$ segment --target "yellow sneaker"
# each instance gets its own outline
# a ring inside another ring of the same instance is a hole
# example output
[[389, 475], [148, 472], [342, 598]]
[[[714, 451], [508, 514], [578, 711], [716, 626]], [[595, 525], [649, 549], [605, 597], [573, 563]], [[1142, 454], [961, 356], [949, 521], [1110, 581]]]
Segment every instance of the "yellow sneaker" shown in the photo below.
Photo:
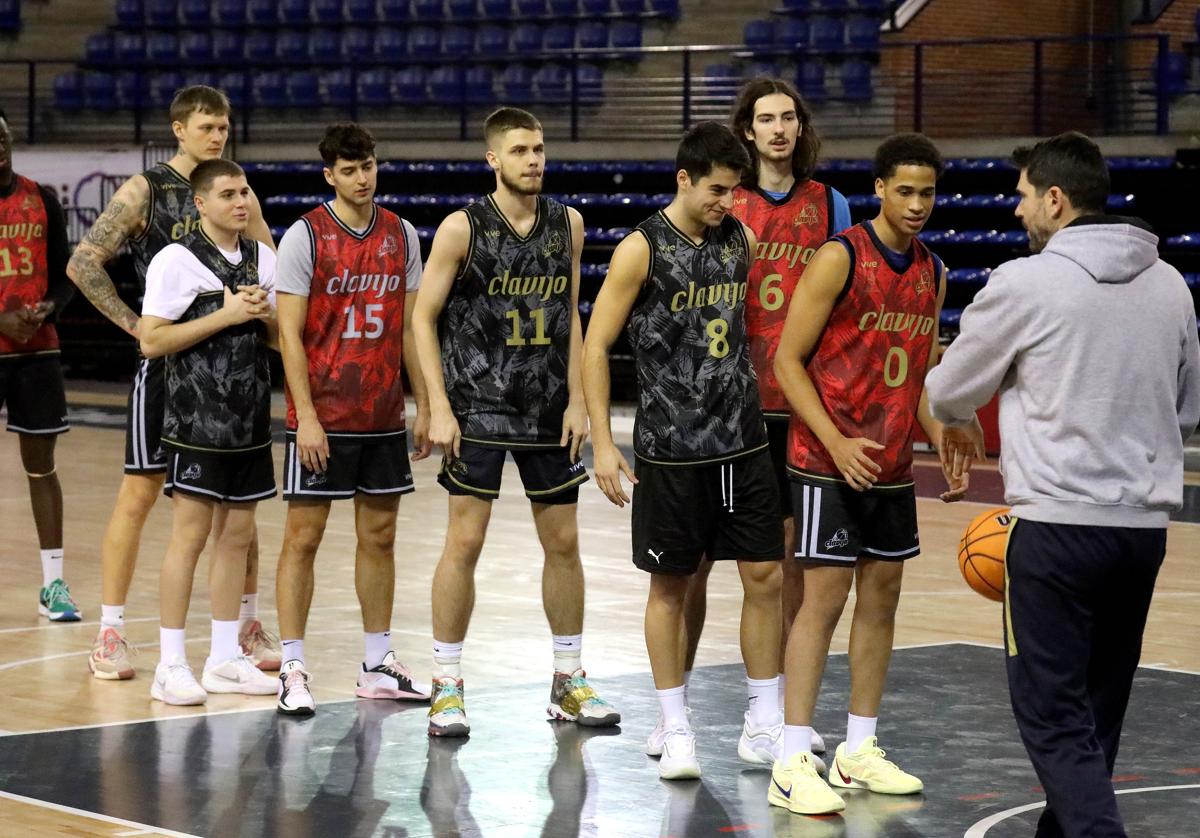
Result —
[[892, 762], [885, 759], [885, 751], [878, 747], [876, 737], [869, 737], [853, 752], [847, 752], [844, 742], [838, 746], [829, 776], [829, 785], [845, 788], [864, 788], [877, 793], [899, 795], [920, 793], [923, 789], [923, 782], [918, 778], [905, 772]]
[[794, 754], [786, 763], [778, 761], [774, 763], [768, 795], [768, 802], [797, 814], [814, 815], [833, 813], [845, 809], [845, 802], [818, 774], [812, 755], [806, 752]]

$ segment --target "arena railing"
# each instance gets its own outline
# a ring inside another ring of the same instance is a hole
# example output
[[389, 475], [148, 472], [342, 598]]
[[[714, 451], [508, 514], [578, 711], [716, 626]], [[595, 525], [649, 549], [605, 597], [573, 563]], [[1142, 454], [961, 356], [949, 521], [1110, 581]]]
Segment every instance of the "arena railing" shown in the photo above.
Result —
[[[189, 65], [187, 73], [241, 72], [242, 89], [234, 92], [238, 140], [284, 142], [295, 138], [296, 127], [323, 118], [367, 119], [384, 136], [426, 140], [473, 139], [483, 116], [500, 101], [510, 101], [497, 78], [493, 92], [470, 88], [464, 71], [455, 90], [425, 105], [406, 104], [398, 97], [381, 108], [360, 99], [358, 77], [369, 70], [402, 66], [496, 66], [512, 60], [558, 63], [566, 70], [565, 89], [526, 101], [542, 117], [549, 138], [577, 140], [672, 139], [699, 120], [726, 119], [736, 90], [748, 75], [764, 70], [795, 78], [814, 108], [823, 135], [869, 137], [916, 129], [937, 136], [1041, 135], [1074, 128], [1095, 135], [1168, 133], [1172, 89], [1167, 85], [1169, 36], [1157, 34], [1121, 34], [1084, 37], [988, 38], [882, 43], [878, 52], [814, 53], [787, 48], [749, 50], [745, 45], [709, 45], [551, 51], [515, 56], [413, 58], [397, 62]], [[117, 113], [86, 108], [69, 112], [55, 110], [46, 65], [65, 67], [65, 61], [0, 61], [0, 71], [10, 79], [9, 90], [25, 88], [25, 108], [9, 108], [10, 124], [28, 142], [169, 140], [162, 101], [154, 102], [139, 82], [132, 102], [119, 102]], [[254, 74], [260, 71], [340, 69], [350, 71], [349, 99], [309, 106], [266, 107], [256, 101]], [[606, 73], [600, 87], [582, 77], [580, 69], [592, 63], [618, 69], [651, 59], [662, 75]], [[127, 65], [77, 65], [86, 69], [145, 74], [180, 71], [179, 63]], [[22, 87], [11, 78], [23, 68], [27, 77]]]

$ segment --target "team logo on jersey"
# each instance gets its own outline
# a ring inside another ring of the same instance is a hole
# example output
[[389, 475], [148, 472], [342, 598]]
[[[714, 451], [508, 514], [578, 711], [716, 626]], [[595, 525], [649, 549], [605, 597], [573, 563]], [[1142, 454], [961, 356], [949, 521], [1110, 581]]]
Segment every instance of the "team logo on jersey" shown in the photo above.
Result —
[[464, 478], [468, 475], [469, 467], [465, 460], [457, 459], [451, 462], [448, 468], [452, 475], [460, 478]]
[[743, 251], [741, 245], [735, 241], [729, 241], [722, 245], [719, 255], [719, 258], [722, 264], [727, 264], [732, 261], [741, 257]]
[[252, 262], [245, 266], [245, 275], [250, 284], [257, 284], [259, 276], [257, 264]]
[[793, 218], [793, 226], [810, 225], [819, 223], [819, 211], [815, 204], [810, 203], [805, 205], [797, 215]]
[[384, 239], [377, 252], [377, 256], [381, 258], [394, 253], [398, 252], [399, 248], [395, 237], [390, 234], [386, 234]]
[[304, 478], [304, 486], [307, 488], [312, 488], [323, 485], [327, 482], [327, 477], [325, 473], [313, 473]]
[[38, 205], [38, 200], [33, 194], [27, 194], [24, 198], [21, 209], [27, 211], [36, 209]]
[[923, 269], [920, 274], [915, 286], [916, 293], [920, 294], [932, 292], [933, 286], [932, 273]]
[[182, 479], [192, 480], [201, 478], [202, 468], [198, 463], [192, 463], [186, 467], [181, 476]]
[[543, 244], [541, 248], [542, 256], [548, 258], [564, 251], [566, 247], [566, 242], [564, 237], [559, 231], [554, 231]]
[[825, 542], [825, 549], [831, 550], [844, 547], [849, 544], [849, 537], [846, 528], [839, 528], [830, 539]]

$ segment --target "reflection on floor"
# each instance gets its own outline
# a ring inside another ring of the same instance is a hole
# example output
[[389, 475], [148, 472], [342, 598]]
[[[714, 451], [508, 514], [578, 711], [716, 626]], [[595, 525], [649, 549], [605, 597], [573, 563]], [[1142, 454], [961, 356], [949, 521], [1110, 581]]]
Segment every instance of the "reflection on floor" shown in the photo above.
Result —
[[[697, 670], [691, 692], [704, 776], [700, 781], [663, 783], [640, 749], [657, 713], [648, 676], [596, 680], [605, 695], [617, 699], [627, 721], [621, 729], [594, 731], [544, 720], [545, 686], [540, 684], [467, 695], [475, 735], [465, 741], [432, 741], [426, 735], [423, 707], [376, 701], [327, 702], [312, 719], [283, 718], [271, 712], [248, 712], [0, 738], [0, 788], [7, 792], [190, 834], [222, 836], [675, 836], [938, 836], [958, 836], [989, 815], [1040, 801], [1040, 793], [1011, 721], [1000, 650], [956, 644], [897, 650], [879, 734], [891, 757], [925, 780], [926, 793], [912, 798], [849, 792], [845, 815], [820, 819], [790, 815], [765, 803], [768, 772], [739, 763], [735, 750], [744, 702], [743, 670], [733, 665]], [[1200, 676], [1143, 669], [1139, 674], [1116, 772], [1129, 835], [1192, 838], [1200, 821], [1200, 741], [1180, 729], [1200, 687]], [[831, 658], [816, 724], [833, 747], [843, 734], [848, 677], [845, 657]], [[986, 831], [989, 838], [1031, 835], [1038, 810], [1009, 816]]]

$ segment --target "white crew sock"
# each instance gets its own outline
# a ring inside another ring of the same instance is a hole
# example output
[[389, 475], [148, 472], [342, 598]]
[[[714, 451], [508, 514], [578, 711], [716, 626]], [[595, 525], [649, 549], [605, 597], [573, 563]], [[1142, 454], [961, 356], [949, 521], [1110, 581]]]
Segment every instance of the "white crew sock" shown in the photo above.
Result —
[[242, 594], [239, 618], [239, 631], [244, 630], [247, 624], [257, 619], [257, 614], [258, 594]]
[[750, 719], [751, 724], [758, 728], [763, 728], [778, 724], [781, 717], [779, 702], [778, 679], [775, 677], [767, 679], [754, 679], [747, 677], [746, 681]]
[[582, 634], [575, 635], [552, 635], [553, 645], [554, 668], [556, 672], [571, 674], [582, 668], [581, 660]]
[[113, 628], [120, 629], [124, 627], [124, 605], [101, 605], [102, 610], [101, 623], [102, 628]]
[[366, 669], [370, 670], [381, 665], [390, 649], [390, 630], [383, 632], [364, 633], [364, 664]]
[[281, 641], [282, 652], [281, 656], [284, 662], [291, 660], [298, 660], [301, 664], [302, 668], [306, 668], [304, 648], [304, 639], [294, 639], [288, 640], [286, 639]]
[[209, 659], [214, 663], [218, 664], [240, 656], [242, 652], [238, 638], [239, 626], [237, 620], [220, 620], [212, 619], [211, 624], [211, 642]]
[[855, 752], [867, 738], [875, 736], [877, 724], [877, 717], [862, 717], [852, 714], [848, 714], [846, 743], [845, 748], [847, 752]]
[[63, 578], [63, 567], [64, 561], [62, 548], [40, 549], [40, 555], [43, 578], [43, 587], [47, 587], [56, 580]]
[[660, 705], [665, 730], [686, 729], [690, 727], [687, 719], [684, 692], [686, 687], [680, 686], [663, 690], [656, 690], [657, 695]]
[[441, 641], [434, 638], [433, 645], [434, 672], [436, 678], [449, 677], [457, 679], [461, 679], [461, 658], [464, 645], [462, 641], [454, 643]]
[[784, 738], [782, 759], [785, 763], [794, 755], [800, 753], [812, 753], [811, 749], [812, 735], [813, 728], [810, 726], [784, 725]]
[[165, 663], [177, 659], [186, 661], [185, 634], [185, 629], [170, 629], [160, 626], [160, 660]]

